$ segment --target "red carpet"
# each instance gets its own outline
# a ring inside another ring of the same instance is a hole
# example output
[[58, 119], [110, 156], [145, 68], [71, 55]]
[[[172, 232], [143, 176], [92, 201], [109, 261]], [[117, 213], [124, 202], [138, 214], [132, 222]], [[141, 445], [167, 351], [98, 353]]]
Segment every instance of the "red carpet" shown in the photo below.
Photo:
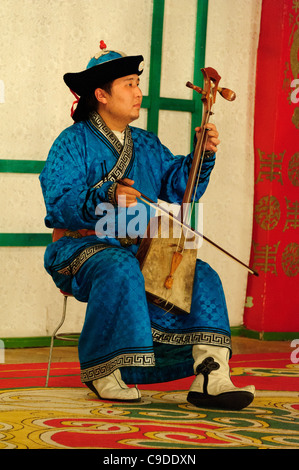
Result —
[[184, 379], [166, 383], [139, 386], [142, 392], [142, 402], [129, 404], [98, 400], [80, 381], [78, 363], [52, 363], [49, 387], [45, 389], [45, 381], [47, 364], [0, 364], [0, 449], [136, 449], [166, 449], [178, 452], [188, 449], [194, 450], [215, 448], [254, 449], [299, 449], [299, 364], [292, 364], [289, 353], [288, 354], [236, 355], [231, 362], [232, 381], [238, 386], [254, 384], [258, 390], [253, 403], [246, 409], [236, 412], [195, 408], [186, 401], [187, 392], [193, 378]]

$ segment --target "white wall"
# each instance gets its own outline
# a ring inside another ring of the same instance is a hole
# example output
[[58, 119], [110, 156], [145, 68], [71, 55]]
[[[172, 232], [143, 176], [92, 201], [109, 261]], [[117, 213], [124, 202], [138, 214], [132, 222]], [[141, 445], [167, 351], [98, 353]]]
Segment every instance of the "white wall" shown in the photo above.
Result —
[[[148, 85], [151, 35], [152, 0], [3, 0], [0, 7], [0, 79], [4, 86], [4, 100], [0, 99], [0, 158], [44, 160], [53, 141], [63, 128], [72, 123], [69, 113], [73, 98], [61, 79], [64, 73], [83, 70], [91, 56], [97, 52], [99, 41], [103, 38], [109, 47], [131, 54], [144, 54], [146, 66], [142, 79], [142, 91], [148, 95]], [[256, 53], [260, 13], [260, 0], [210, 0], [208, 25], [206, 65], [216, 68], [222, 77], [222, 84], [237, 92], [237, 101], [231, 104], [218, 97], [214, 121], [222, 134], [216, 167], [204, 200], [204, 224], [205, 234], [246, 262], [250, 251], [253, 186], [253, 113]], [[1, 248], [0, 253], [1, 259], [0, 284], [1, 293], [0, 314], [0, 337], [36, 336], [49, 334], [57, 322], [62, 306], [62, 299], [43, 267], [43, 247]], [[191, 98], [191, 92], [184, 85], [193, 76], [196, 0], [166, 0], [165, 9], [161, 96], [180, 98]], [[42, 223], [45, 213], [37, 175], [25, 174], [0, 174], [1, 202], [0, 232], [48, 232]], [[227, 299], [232, 327], [241, 324], [247, 277], [246, 272], [223, 255], [204, 245], [199, 254], [221, 274]], [[159, 138], [176, 153], [189, 152], [190, 114], [160, 111]], [[70, 299], [72, 314], [65, 328], [77, 330], [81, 328], [86, 305]], [[146, 111], [142, 110], [138, 125], [146, 128]]]

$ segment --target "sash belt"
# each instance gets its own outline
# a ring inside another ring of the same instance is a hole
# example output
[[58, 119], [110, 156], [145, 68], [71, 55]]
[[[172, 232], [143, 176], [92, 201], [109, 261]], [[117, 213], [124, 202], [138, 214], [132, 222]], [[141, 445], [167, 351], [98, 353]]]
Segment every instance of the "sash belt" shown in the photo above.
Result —
[[[52, 241], [55, 242], [59, 240], [61, 238], [65, 236], [73, 238], [83, 238], [81, 237], [96, 235], [96, 231], [87, 229], [81, 229], [74, 231], [62, 228], [54, 228], [53, 230], [52, 237]], [[116, 237], [116, 238], [120, 243], [123, 247], [134, 245], [138, 243], [140, 237], [132, 238], [128, 236], [124, 238], [120, 238]]]

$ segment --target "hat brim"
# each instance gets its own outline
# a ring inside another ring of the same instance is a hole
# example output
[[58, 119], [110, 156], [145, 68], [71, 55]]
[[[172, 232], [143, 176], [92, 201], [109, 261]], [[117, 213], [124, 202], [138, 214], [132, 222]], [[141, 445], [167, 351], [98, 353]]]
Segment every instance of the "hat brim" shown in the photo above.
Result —
[[107, 61], [78, 73], [66, 73], [63, 78], [67, 86], [73, 91], [80, 96], [94, 90], [104, 84], [121, 77], [133, 74], [139, 75], [142, 73], [141, 64], [143, 62], [143, 58], [142, 54], [137, 56], [127, 56]]

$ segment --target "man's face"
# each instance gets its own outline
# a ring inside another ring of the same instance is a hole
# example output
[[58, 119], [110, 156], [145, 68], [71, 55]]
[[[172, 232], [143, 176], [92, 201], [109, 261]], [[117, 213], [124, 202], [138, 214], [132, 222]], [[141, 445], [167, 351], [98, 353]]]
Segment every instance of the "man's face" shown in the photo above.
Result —
[[119, 78], [113, 81], [110, 94], [105, 92], [105, 98], [100, 105], [100, 113], [108, 126], [113, 130], [124, 130], [127, 124], [137, 119], [139, 115], [142, 99], [142, 93], [139, 87], [139, 77], [137, 74], [134, 74]]

